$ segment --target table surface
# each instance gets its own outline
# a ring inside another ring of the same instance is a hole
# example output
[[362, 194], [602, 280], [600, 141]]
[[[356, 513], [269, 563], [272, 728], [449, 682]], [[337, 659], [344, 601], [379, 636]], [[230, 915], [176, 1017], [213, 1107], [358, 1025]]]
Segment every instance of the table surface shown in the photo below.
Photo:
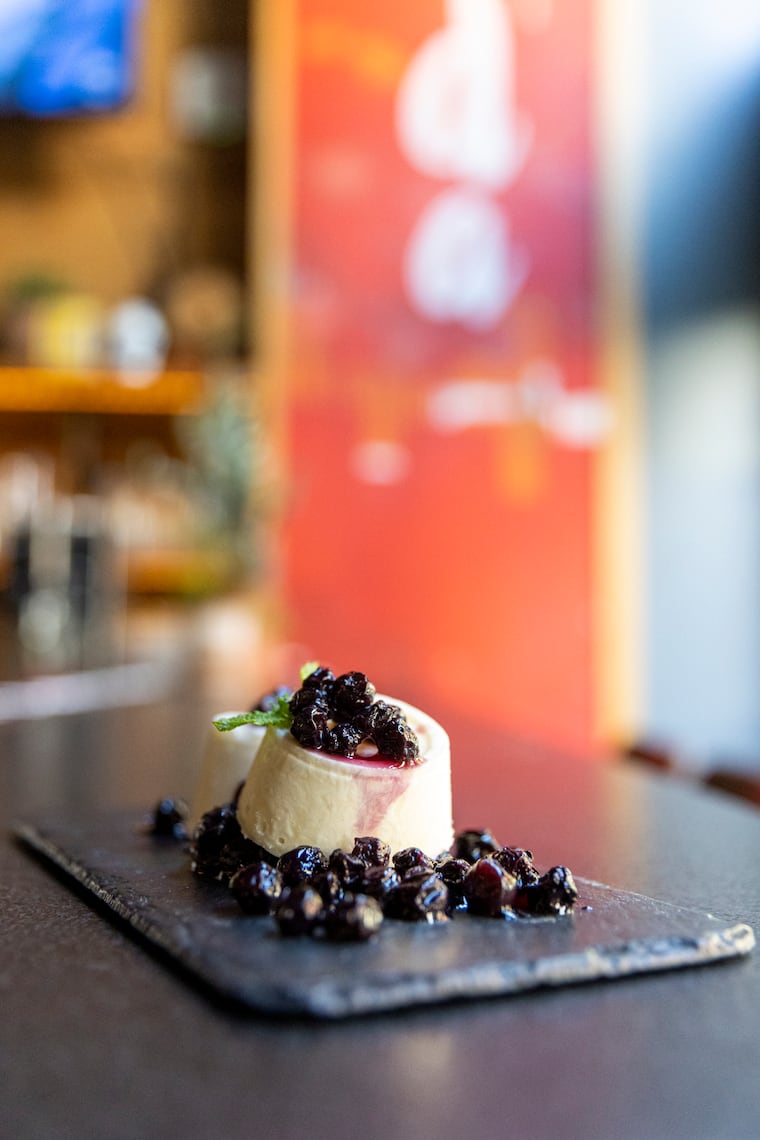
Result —
[[[46, 812], [102, 811], [117, 805], [147, 809], [164, 794], [189, 794], [210, 710], [190, 693], [181, 701], [0, 725], [0, 812], [4, 826], [0, 857], [0, 1025], [0, 1135], [19, 1137], [242, 1137], [460, 1140], [464, 1137], [739, 1138], [760, 1136], [760, 951], [743, 960], [658, 975], [332, 1024], [281, 1021], [231, 1014], [197, 991], [91, 907], [8, 837], [11, 820]], [[531, 748], [432, 708], [452, 735], [456, 826], [489, 825], [502, 842], [532, 848], [539, 864], [566, 863], [579, 875], [713, 913], [728, 922], [748, 922], [760, 934], [760, 811], [669, 776], [617, 764], [572, 761]]]

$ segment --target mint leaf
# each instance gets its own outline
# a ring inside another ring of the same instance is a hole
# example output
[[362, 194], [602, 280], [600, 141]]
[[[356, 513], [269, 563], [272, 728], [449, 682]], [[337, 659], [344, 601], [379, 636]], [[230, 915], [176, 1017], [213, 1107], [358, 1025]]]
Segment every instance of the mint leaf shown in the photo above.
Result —
[[218, 718], [213, 721], [214, 727], [221, 732], [229, 731], [244, 724], [251, 724], [259, 726], [273, 726], [277, 728], [290, 728], [293, 720], [289, 697], [278, 697], [272, 708], [268, 710], [255, 710], [225, 717]]

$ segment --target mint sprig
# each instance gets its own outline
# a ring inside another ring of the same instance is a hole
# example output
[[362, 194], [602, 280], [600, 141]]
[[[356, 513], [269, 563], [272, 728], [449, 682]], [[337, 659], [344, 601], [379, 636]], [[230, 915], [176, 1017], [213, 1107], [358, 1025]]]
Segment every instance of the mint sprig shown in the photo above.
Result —
[[221, 732], [226, 732], [245, 724], [252, 724], [258, 726], [270, 726], [287, 729], [291, 727], [293, 721], [293, 717], [290, 707], [290, 698], [286, 696], [279, 696], [269, 710], [255, 710], [218, 718], [213, 720], [214, 727]]

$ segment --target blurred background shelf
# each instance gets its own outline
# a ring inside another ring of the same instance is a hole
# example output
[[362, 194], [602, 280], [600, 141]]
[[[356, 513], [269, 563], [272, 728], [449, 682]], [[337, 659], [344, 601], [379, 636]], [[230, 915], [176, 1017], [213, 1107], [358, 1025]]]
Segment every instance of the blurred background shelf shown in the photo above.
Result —
[[176, 596], [189, 598], [206, 596], [224, 592], [235, 580], [237, 565], [230, 551], [225, 549], [207, 550], [187, 548], [170, 550], [136, 550], [124, 555], [124, 572], [127, 592], [131, 596], [153, 597]]
[[168, 370], [144, 381], [138, 378], [128, 382], [109, 370], [76, 370], [0, 365], [0, 412], [42, 413], [53, 412], [148, 415], [184, 415], [196, 412], [204, 396], [204, 376], [196, 370]]

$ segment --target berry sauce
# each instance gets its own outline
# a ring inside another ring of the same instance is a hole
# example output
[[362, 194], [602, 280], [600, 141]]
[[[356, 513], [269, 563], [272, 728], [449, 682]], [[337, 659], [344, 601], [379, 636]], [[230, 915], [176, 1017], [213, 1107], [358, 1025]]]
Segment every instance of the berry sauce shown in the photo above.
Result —
[[401, 761], [379, 754], [365, 758], [359, 756], [347, 757], [337, 753], [330, 753], [313, 749], [308, 749], [316, 756], [332, 760], [345, 765], [358, 767], [367, 770], [378, 769], [391, 769], [401, 772], [421, 765], [425, 761], [425, 757], [420, 757], [413, 763], [406, 761]]

